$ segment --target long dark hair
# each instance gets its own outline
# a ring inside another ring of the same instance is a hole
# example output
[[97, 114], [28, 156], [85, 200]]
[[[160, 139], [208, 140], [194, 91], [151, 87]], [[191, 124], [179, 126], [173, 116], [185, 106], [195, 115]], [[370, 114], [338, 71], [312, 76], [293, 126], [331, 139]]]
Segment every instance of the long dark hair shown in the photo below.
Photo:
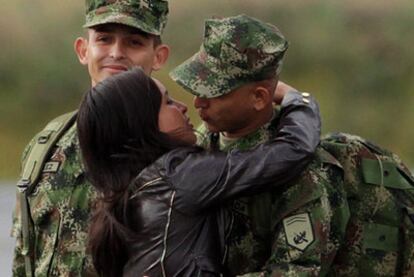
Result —
[[99, 195], [94, 211], [89, 232], [89, 250], [92, 254], [94, 266], [101, 276], [119, 276], [127, 260], [126, 245], [133, 237], [127, 215], [129, 194], [128, 187], [133, 178], [143, 169], [165, 153], [182, 144], [161, 132], [158, 127], [158, 115], [162, 99], [162, 95], [154, 81], [145, 75], [141, 69], [136, 68], [127, 72], [121, 73], [106, 79], [87, 92], [82, 101], [78, 112], [77, 125], [81, 152], [87, 175]]

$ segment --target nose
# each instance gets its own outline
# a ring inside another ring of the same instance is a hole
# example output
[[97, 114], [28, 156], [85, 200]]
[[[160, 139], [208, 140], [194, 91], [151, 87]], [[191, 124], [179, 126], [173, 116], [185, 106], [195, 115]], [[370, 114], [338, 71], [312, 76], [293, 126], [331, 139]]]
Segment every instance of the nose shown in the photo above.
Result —
[[204, 109], [208, 108], [208, 104], [209, 102], [207, 98], [206, 98], [195, 96], [193, 102], [195, 108], [198, 109]]
[[121, 40], [117, 39], [116, 39], [112, 45], [110, 50], [110, 54], [111, 58], [115, 59], [116, 60], [122, 59], [125, 57], [124, 48]]
[[180, 111], [184, 114], [186, 114], [186, 113], [188, 110], [187, 104], [186, 106], [183, 102], [176, 100], [175, 99], [175, 104]]

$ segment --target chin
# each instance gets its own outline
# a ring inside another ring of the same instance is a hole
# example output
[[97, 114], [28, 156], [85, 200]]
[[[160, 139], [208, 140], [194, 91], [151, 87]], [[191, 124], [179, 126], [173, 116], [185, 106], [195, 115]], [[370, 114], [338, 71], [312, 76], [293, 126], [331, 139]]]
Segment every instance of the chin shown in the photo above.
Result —
[[214, 126], [206, 125], [209, 132], [214, 133], [218, 133], [224, 131], [222, 130], [221, 129]]
[[192, 132], [182, 136], [181, 139], [184, 143], [190, 145], [188, 146], [196, 145], [197, 139], [196, 134], [195, 136], [194, 132]]
[[113, 76], [110, 74], [104, 73], [106, 74], [101, 74], [97, 79], [97, 83], [99, 83], [108, 78], [109, 77]]
[[197, 141], [197, 138], [195, 134], [194, 133], [190, 139], [189, 138], [189, 143], [192, 145], [196, 145]]
[[184, 146], [191, 146], [196, 145], [197, 139], [197, 138], [194, 132], [192, 130], [190, 131], [176, 131], [168, 134], [171, 138], [177, 141]]

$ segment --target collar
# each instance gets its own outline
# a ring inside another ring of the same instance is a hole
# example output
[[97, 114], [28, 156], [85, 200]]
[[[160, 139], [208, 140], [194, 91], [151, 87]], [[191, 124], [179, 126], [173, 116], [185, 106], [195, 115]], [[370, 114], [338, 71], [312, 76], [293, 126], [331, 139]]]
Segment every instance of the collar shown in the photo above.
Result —
[[239, 138], [231, 138], [227, 137], [222, 133], [220, 133], [218, 142], [221, 150], [225, 151], [229, 151], [233, 149], [247, 150], [252, 148], [269, 140], [275, 133], [275, 128], [277, 124], [278, 118], [279, 110], [280, 109], [276, 108], [273, 110], [273, 114], [271, 118], [268, 122], [261, 126], [255, 131], [243, 137]]

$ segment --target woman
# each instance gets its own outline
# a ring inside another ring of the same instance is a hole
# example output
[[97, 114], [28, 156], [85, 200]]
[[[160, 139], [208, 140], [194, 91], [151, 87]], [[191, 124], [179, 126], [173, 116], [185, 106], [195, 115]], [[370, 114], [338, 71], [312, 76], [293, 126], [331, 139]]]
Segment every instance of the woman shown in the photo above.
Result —
[[227, 223], [226, 209], [219, 207], [227, 201], [240, 196], [261, 191], [268, 187], [284, 184], [295, 176], [305, 167], [319, 140], [319, 119], [318, 110], [314, 102], [309, 105], [304, 104], [298, 96], [282, 106], [279, 132], [272, 142], [261, 146], [250, 152], [233, 151], [228, 154], [217, 152], [207, 152], [194, 145], [196, 139], [186, 114], [186, 108], [170, 99], [162, 86], [158, 85], [138, 68], [109, 78], [90, 90], [85, 96], [80, 106], [77, 123], [81, 149], [87, 173], [93, 185], [100, 194], [90, 229], [90, 247], [96, 269], [101, 276], [200, 276], [219, 276], [224, 252], [225, 233], [221, 232]]

